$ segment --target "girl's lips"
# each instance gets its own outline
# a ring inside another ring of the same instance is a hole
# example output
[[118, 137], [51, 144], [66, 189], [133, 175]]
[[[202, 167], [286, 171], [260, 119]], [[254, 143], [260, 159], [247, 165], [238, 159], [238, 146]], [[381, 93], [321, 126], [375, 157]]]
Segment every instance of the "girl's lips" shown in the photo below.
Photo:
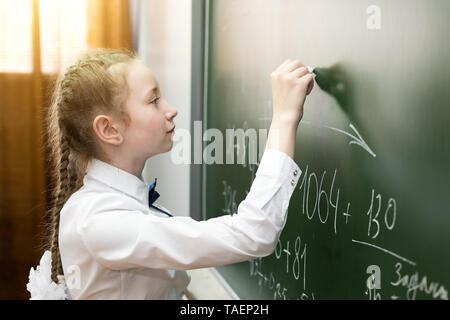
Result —
[[169, 133], [173, 133], [175, 128], [175, 125], [174, 128], [171, 130], [167, 132]]

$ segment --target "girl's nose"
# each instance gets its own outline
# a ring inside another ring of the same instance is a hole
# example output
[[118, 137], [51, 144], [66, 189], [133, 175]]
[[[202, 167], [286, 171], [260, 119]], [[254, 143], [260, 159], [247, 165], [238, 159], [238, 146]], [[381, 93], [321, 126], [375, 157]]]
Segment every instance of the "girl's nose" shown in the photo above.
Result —
[[178, 112], [176, 111], [178, 110], [173, 107], [169, 105], [168, 111], [166, 113], [166, 117], [170, 120], [177, 116]]

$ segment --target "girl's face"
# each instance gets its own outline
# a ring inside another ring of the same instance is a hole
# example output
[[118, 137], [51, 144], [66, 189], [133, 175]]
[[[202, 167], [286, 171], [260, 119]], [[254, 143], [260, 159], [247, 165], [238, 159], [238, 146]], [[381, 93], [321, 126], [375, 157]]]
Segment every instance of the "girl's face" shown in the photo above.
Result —
[[173, 145], [172, 137], [174, 134], [175, 125], [173, 119], [177, 114], [177, 110], [168, 103], [162, 96], [157, 82], [151, 71], [140, 61], [136, 61], [130, 64], [127, 79], [130, 92], [127, 101], [126, 106], [131, 120], [129, 125], [123, 133], [124, 141], [127, 145], [128, 150], [137, 154], [141, 154], [147, 158], [157, 154], [170, 151]]

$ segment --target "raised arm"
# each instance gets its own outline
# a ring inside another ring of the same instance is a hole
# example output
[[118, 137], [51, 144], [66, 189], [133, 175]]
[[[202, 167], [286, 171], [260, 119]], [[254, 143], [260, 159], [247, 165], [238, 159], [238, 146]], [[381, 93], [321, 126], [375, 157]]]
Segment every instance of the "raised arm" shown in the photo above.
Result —
[[86, 247], [95, 259], [111, 269], [122, 269], [138, 267], [145, 267], [159, 269], [190, 269], [215, 266], [243, 261], [271, 254], [275, 247], [286, 222], [289, 202], [301, 174], [301, 170], [293, 160], [297, 126], [303, 115], [303, 106], [306, 95], [312, 90], [312, 77], [299, 61], [287, 60], [271, 74], [273, 93], [273, 118], [265, 151], [248, 194], [238, 207], [237, 214], [221, 216], [203, 221], [196, 221], [188, 217], [163, 218], [140, 212], [117, 208], [117, 204], [114, 200], [115, 194], [107, 195], [102, 199], [96, 196], [96, 212], [90, 213], [78, 224], [77, 229]]
[[303, 107], [306, 97], [311, 91], [314, 85], [313, 76], [299, 60], [287, 60], [271, 73], [270, 78], [272, 87], [273, 101], [273, 115], [266, 146], [266, 149], [275, 149], [284, 152], [293, 159], [294, 157], [296, 132], [299, 123], [303, 116]]

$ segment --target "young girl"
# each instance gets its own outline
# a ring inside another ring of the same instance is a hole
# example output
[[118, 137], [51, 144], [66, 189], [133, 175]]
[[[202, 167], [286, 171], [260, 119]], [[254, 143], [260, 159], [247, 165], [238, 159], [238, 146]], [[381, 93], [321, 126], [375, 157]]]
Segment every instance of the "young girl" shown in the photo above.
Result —
[[190, 280], [185, 270], [234, 263], [269, 255], [273, 252], [286, 220], [289, 200], [302, 172], [293, 160], [297, 127], [303, 115], [303, 104], [313, 85], [313, 77], [299, 60], [286, 60], [270, 76], [273, 94], [273, 116], [264, 153], [249, 193], [239, 206], [236, 214], [223, 216], [199, 222], [187, 217], [174, 216], [165, 208], [152, 203], [158, 196], [154, 183], [149, 187], [141, 176], [146, 160], [155, 155], [171, 150], [177, 112], [162, 96], [157, 82], [151, 71], [132, 52], [103, 49], [87, 53], [58, 80], [46, 125], [53, 157], [57, 184], [51, 214], [51, 238], [38, 267], [30, 270], [28, 288], [32, 299], [180, 299]]

